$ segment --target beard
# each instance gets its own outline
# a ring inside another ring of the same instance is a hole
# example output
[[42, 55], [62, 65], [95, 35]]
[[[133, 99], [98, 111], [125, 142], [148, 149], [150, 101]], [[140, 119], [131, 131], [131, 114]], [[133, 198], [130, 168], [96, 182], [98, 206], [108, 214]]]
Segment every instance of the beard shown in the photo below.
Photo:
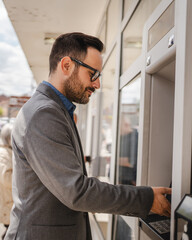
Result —
[[89, 101], [89, 97], [88, 90], [92, 91], [93, 93], [95, 90], [95, 89], [91, 87], [87, 87], [85, 88], [81, 82], [81, 81], [78, 76], [78, 69], [76, 69], [65, 83], [63, 87], [63, 89], [65, 93], [66, 98], [72, 102], [74, 102], [82, 104], [87, 104]]

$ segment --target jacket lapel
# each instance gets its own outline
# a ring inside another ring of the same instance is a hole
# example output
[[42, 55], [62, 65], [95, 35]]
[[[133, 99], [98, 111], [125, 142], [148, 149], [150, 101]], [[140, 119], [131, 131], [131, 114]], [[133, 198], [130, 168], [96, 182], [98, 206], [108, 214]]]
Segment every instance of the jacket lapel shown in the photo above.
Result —
[[85, 165], [84, 156], [84, 155], [81, 143], [80, 137], [75, 123], [74, 122], [74, 126], [75, 130], [78, 140], [80, 148], [82, 160], [84, 174], [87, 176], [87, 173]]
[[81, 154], [81, 158], [83, 169], [84, 175], [88, 176], [87, 175], [87, 173], [85, 165], [84, 156], [82, 147], [80, 138], [76, 125], [69, 114], [62, 102], [58, 95], [55, 93], [53, 89], [45, 84], [41, 83], [40, 84], [36, 90], [44, 94], [48, 97], [52, 99], [56, 102], [58, 103], [62, 110], [66, 113], [67, 119], [69, 121], [70, 125], [74, 132], [74, 133], [77, 137], [78, 142]]

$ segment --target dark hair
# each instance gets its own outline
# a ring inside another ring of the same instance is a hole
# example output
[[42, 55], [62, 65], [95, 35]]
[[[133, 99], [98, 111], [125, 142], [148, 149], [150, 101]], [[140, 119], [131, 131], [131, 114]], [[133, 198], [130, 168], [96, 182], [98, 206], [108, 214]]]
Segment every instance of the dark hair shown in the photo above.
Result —
[[68, 56], [82, 60], [86, 57], [88, 47], [92, 47], [96, 49], [100, 52], [102, 52], [103, 48], [103, 44], [98, 38], [78, 32], [72, 32], [74, 33], [69, 33], [61, 35], [56, 39], [54, 43], [50, 54], [49, 61], [49, 68], [50, 74], [55, 71], [58, 63], [64, 56]]

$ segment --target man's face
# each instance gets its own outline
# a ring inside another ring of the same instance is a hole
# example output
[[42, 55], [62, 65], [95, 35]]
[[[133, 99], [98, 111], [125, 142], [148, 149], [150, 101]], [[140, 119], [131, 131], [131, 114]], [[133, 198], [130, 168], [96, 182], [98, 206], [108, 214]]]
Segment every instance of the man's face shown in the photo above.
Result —
[[[64, 86], [65, 90], [65, 94], [68, 99], [73, 102], [84, 104], [88, 103], [91, 95], [95, 90], [100, 88], [100, 82], [99, 78], [95, 79], [97, 80], [93, 82], [92, 83], [90, 79], [93, 74], [93, 71], [83, 66], [79, 65], [79, 67], [74, 69], [74, 71], [71, 76], [67, 79]], [[100, 71], [101, 73], [102, 67], [102, 59], [101, 55], [99, 51], [93, 48], [88, 48], [87, 54], [85, 59], [82, 61], [86, 64]]]

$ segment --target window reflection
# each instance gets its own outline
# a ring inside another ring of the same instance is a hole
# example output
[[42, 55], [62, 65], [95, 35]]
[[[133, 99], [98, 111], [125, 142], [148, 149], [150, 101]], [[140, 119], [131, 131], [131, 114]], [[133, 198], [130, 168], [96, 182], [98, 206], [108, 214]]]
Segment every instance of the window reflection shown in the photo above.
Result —
[[122, 117], [121, 125], [122, 125], [121, 133], [120, 138], [120, 144], [119, 165], [119, 179], [121, 184], [137, 185], [136, 184], [136, 173], [137, 153], [138, 132], [136, 128], [131, 127], [131, 123], [129, 117], [124, 114]]
[[160, 17], [153, 25], [149, 30], [148, 41], [148, 50], [150, 50], [162, 37], [166, 35], [166, 33], [174, 27], [174, 18], [175, 4], [173, 1]]
[[128, 23], [123, 33], [123, 37], [122, 56], [122, 67], [121, 72], [123, 73], [137, 58], [141, 54], [142, 42], [142, 34], [144, 25], [146, 22], [148, 18], [160, 2], [162, 0], [141, 0], [141, 1], [131, 19]]
[[135, 239], [133, 235], [133, 233], [131, 229], [128, 225], [123, 219], [121, 216], [117, 216], [117, 225], [116, 229], [115, 240], [121, 240], [125, 239], [127, 240], [131, 240]]
[[119, 156], [118, 160], [119, 166], [118, 177], [118, 183], [123, 184], [136, 185], [136, 177], [137, 161], [138, 139], [139, 117], [140, 92], [140, 87], [141, 83], [140, 74], [132, 81], [121, 90], [120, 114], [119, 129]]
[[103, 75], [102, 80], [102, 104], [101, 123], [100, 152], [100, 170], [99, 175], [101, 176], [105, 176], [105, 180], [109, 180], [110, 170], [111, 153], [112, 139], [112, 121], [113, 111], [114, 91], [115, 69], [115, 64], [116, 48], [115, 48], [112, 53], [108, 61], [104, 67], [102, 74]]
[[[100, 130], [99, 155], [94, 159], [92, 164], [93, 168], [92, 175], [99, 178], [100, 180], [105, 182], [109, 182], [110, 172], [111, 155], [112, 147], [112, 128], [114, 95], [115, 70], [116, 56], [116, 47], [115, 47], [103, 69], [102, 74], [101, 98], [101, 107], [100, 105], [101, 113]], [[96, 214], [95, 215], [102, 232], [105, 237], [107, 234], [107, 227], [109, 219], [107, 214]]]

